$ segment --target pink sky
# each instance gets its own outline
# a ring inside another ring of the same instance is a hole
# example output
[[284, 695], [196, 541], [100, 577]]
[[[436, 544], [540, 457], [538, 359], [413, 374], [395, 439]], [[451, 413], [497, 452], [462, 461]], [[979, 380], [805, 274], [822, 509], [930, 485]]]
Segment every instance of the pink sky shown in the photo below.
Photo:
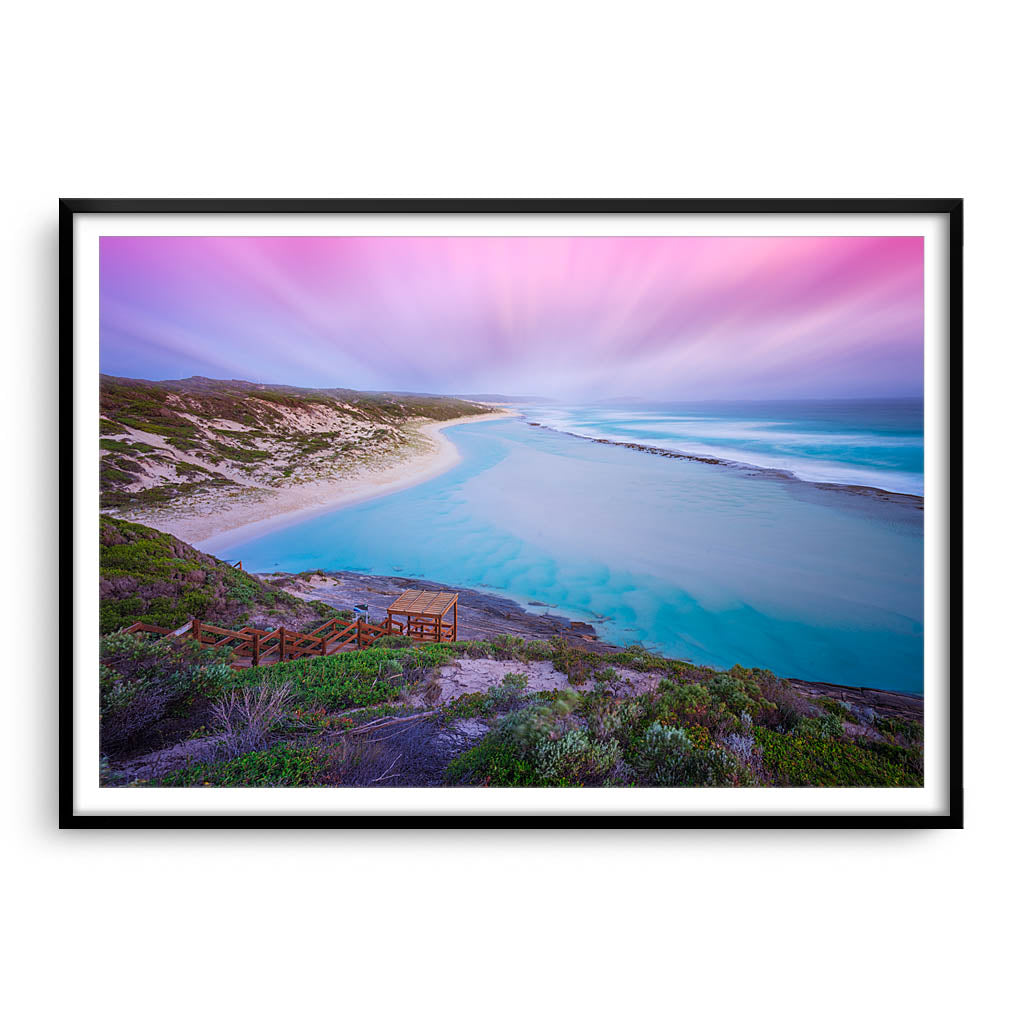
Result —
[[136, 237], [101, 238], [101, 369], [109, 374], [160, 379], [199, 375], [311, 386], [454, 393], [496, 392], [585, 399], [627, 395], [667, 399], [921, 395], [923, 365], [923, 243], [919, 237], [839, 238], [545, 237]]

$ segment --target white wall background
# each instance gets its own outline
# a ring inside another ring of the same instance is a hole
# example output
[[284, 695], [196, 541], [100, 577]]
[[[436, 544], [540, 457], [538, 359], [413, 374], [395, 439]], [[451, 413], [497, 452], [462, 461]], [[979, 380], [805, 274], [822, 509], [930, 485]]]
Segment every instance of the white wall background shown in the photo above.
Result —
[[814, 1020], [1000, 1018], [1008, 1011], [1020, 907], [1019, 846], [1021, 697], [1018, 508], [1021, 271], [1019, 7], [992, 2], [730, 3], [393, 3], [35, 3], [6, 10], [0, 67], [4, 101], [2, 303], [5, 523], [4, 624], [37, 622], [56, 613], [56, 200], [58, 196], [966, 196], [967, 331], [967, 830], [947, 833], [735, 832], [541, 833], [58, 833], [55, 829], [55, 663], [48, 644], [26, 656], [4, 636], [5, 941], [12, 1019], [216, 1020], [485, 1018], [489, 1020], [679, 1018]]

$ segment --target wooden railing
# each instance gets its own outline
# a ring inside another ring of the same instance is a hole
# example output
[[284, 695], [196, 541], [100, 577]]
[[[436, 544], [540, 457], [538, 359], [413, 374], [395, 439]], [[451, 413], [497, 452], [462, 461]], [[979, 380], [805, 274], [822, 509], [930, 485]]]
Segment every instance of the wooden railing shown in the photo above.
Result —
[[410, 617], [407, 628], [407, 635], [418, 641], [427, 642], [452, 641], [454, 637], [455, 629], [453, 624], [431, 618], [421, 618]]
[[308, 633], [290, 630], [283, 626], [269, 631], [250, 626], [232, 630], [193, 619], [177, 630], [137, 622], [125, 629], [124, 633], [149, 633], [164, 637], [188, 637], [204, 648], [231, 650], [235, 662], [247, 660], [256, 667], [274, 657], [281, 662], [309, 656], [326, 656], [347, 649], [365, 649], [385, 636], [404, 632], [398, 623], [373, 624], [362, 620], [352, 621], [332, 618]]
[[158, 626], [140, 622], [136, 622], [130, 626], [125, 628], [123, 632], [128, 634], [138, 632], [151, 633], [165, 636], [173, 632], [170, 628]]

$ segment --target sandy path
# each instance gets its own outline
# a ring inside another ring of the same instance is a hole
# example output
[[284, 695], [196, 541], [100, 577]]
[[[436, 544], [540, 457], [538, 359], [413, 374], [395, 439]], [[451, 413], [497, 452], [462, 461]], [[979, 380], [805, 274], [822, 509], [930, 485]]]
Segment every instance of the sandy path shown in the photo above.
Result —
[[446, 428], [465, 422], [482, 422], [511, 417], [513, 413], [503, 412], [441, 421], [421, 422], [411, 426], [429, 442], [429, 451], [411, 454], [395, 464], [379, 468], [364, 467], [341, 479], [277, 488], [250, 487], [245, 494], [228, 500], [212, 498], [198, 503], [195, 511], [155, 510], [131, 518], [169, 533], [191, 544], [216, 542], [220, 546], [248, 539], [331, 509], [378, 497], [422, 483], [453, 468], [460, 460], [457, 446], [442, 433]]

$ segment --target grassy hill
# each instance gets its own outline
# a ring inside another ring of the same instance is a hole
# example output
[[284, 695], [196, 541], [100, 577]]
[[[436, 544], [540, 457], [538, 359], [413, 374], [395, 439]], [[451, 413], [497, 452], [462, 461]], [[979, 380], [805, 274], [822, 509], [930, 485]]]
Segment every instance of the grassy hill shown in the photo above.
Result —
[[320, 602], [308, 602], [200, 551], [170, 535], [145, 526], [101, 515], [99, 531], [100, 549], [100, 633], [109, 633], [138, 621], [166, 627], [177, 627], [194, 617], [228, 629], [247, 624], [270, 628], [282, 625], [298, 629], [341, 613]]
[[309, 389], [194, 377], [183, 380], [157, 382], [100, 376], [101, 509], [134, 510], [163, 505], [185, 498], [218, 494], [226, 499], [252, 488], [266, 488], [343, 476], [360, 465], [397, 457], [423, 443], [407, 426], [417, 420], [444, 420], [491, 411], [490, 407], [456, 399], [357, 392], [345, 389]]

